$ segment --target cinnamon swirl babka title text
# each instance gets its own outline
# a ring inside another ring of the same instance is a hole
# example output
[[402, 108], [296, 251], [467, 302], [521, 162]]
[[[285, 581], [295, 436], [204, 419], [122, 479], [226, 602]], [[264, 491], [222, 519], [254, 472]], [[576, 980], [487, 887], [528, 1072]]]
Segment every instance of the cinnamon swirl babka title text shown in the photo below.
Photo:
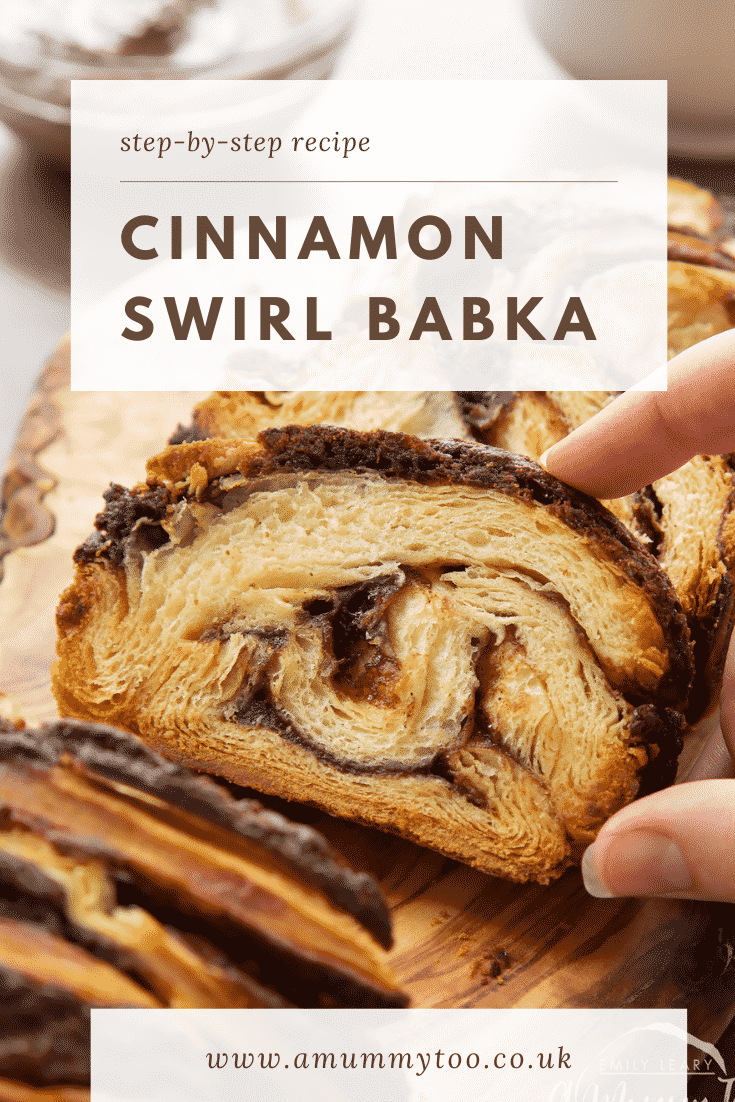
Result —
[[[247, 234], [235, 234], [235, 216], [224, 216], [220, 227], [204, 214], [185, 220], [182, 215], [172, 215], [168, 224], [154, 215], [140, 214], [126, 221], [121, 233], [121, 245], [128, 255], [145, 263], [163, 256], [182, 260], [186, 235], [190, 233], [197, 260], [207, 260], [210, 253], [226, 260], [259, 260], [262, 254], [283, 261], [307, 261], [315, 254], [325, 255], [329, 260], [398, 259], [398, 245], [394, 217], [385, 214], [372, 228], [363, 215], [353, 215], [349, 240], [337, 242], [324, 216], [313, 216], [305, 235], [296, 241], [288, 239], [286, 215], [267, 223], [257, 215], [248, 217]], [[419, 340], [426, 334], [436, 334], [443, 340], [483, 341], [495, 335], [514, 342], [523, 334], [534, 341], [562, 341], [570, 334], [582, 334], [585, 340], [597, 340], [581, 298], [568, 296], [552, 332], [542, 333], [530, 316], [543, 299], [535, 295], [522, 299], [512, 295], [497, 303], [478, 295], [461, 298], [461, 322], [452, 333], [446, 319], [456, 307], [430, 295], [424, 298], [413, 319], [398, 316], [396, 300], [383, 296], [368, 297], [365, 323], [369, 341], [388, 341], [397, 337], [403, 327], [410, 327], [409, 340]], [[296, 339], [289, 300], [274, 294], [247, 305], [255, 317], [246, 317], [246, 296], [234, 296], [226, 309], [223, 297], [177, 299], [174, 295], [162, 297], [173, 338], [212, 340], [216, 332], [229, 328], [235, 340], [246, 340], [246, 326], [252, 325], [260, 341]], [[429, 213], [413, 220], [406, 233], [406, 249], [423, 261], [436, 261], [458, 246], [448, 221]], [[485, 255], [494, 261], [503, 259], [503, 217], [491, 216], [489, 228], [472, 215], [464, 216], [463, 255], [468, 262]], [[137, 328], [126, 326], [121, 335], [129, 341], [144, 341], [154, 333], [155, 324], [149, 313], [154, 301], [142, 295], [129, 298], [125, 305], [125, 315]], [[320, 327], [318, 298], [306, 297], [306, 340], [332, 340], [331, 330]], [[236, 242], [243, 255], [236, 257]]]

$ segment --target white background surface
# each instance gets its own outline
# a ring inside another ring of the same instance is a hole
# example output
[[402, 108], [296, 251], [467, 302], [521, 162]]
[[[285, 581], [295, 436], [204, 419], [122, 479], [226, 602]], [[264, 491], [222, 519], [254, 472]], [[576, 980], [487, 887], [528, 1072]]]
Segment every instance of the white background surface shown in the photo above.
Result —
[[[9, 133], [0, 127], [0, 330], [2, 337], [0, 357], [0, 461], [4, 462], [36, 375], [68, 325], [68, 186], [63, 178], [33, 164]], [[526, 25], [519, 1], [509, 0], [365, 0], [360, 20], [335, 74], [338, 79], [425, 78], [460, 79], [554, 78], [562, 74], [536, 43]]]

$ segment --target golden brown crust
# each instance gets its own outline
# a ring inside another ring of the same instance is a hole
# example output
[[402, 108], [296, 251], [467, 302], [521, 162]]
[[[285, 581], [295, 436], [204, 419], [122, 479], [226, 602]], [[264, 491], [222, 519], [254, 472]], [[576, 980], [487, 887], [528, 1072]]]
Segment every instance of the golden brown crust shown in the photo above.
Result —
[[[731, 621], [731, 575], [733, 556], [729, 543], [716, 533], [727, 530], [726, 521], [733, 509], [730, 492], [731, 470], [725, 459], [698, 458], [659, 484], [661, 500], [651, 486], [629, 497], [603, 503], [666, 568], [683, 605], [695, 643], [696, 678], [687, 715], [693, 723], [716, 704]], [[474, 434], [485, 442], [536, 458], [548, 447], [577, 427], [614, 398], [612, 392], [462, 392], [457, 395], [460, 413]], [[218, 396], [209, 399], [210, 428], [246, 436], [244, 427], [217, 418]], [[690, 506], [683, 501], [680, 506], [665, 504], [680, 480], [687, 481]]]
[[669, 358], [700, 341], [735, 326], [735, 262], [728, 242], [721, 240], [721, 229], [724, 219], [722, 208], [711, 193], [679, 180], [669, 180], [668, 291], [668, 336]]
[[[262, 433], [259, 443], [208, 440], [171, 447], [150, 462], [147, 485], [111, 492], [96, 535], [79, 550], [77, 578], [59, 608], [59, 662], [54, 685], [62, 712], [114, 719], [169, 755], [200, 769], [402, 834], [495, 874], [545, 881], [561, 872], [610, 813], [635, 795], [654, 758], [661, 782], [671, 778], [681, 722], [660, 709], [666, 701], [681, 702], [692, 667], [686, 624], [672, 590], [653, 560], [599, 504], [572, 491], [520, 456], [458, 441], [423, 441], [399, 434], [294, 426]], [[104, 636], [139, 638], [138, 610], [162, 583], [167, 593], [182, 569], [189, 589], [186, 618], [143, 680], [129, 678], [133, 654], [109, 664], [98, 647]], [[586, 691], [602, 710], [584, 719], [576, 732], [608, 728], [583, 779], [549, 782], [560, 758], [563, 777], [579, 763], [553, 723], [542, 745], [524, 722], [520, 693], [535, 701], [541, 675], [558, 707], [565, 692], [575, 703], [562, 706], [587, 716]], [[606, 593], [603, 634], [584, 608], [589, 587]], [[414, 517], [415, 541], [391, 535], [384, 521], [396, 512]], [[277, 540], [267, 533], [298, 518], [298, 499], [319, 518]], [[244, 603], [225, 585], [208, 584], [208, 572], [218, 561], [238, 579]], [[548, 633], [558, 634], [570, 663], [561, 675], [549, 666]], [[445, 689], [431, 664], [446, 648], [458, 681]], [[358, 527], [337, 528], [355, 493], [362, 502]], [[479, 551], [505, 527], [514, 534], [502, 551]], [[170, 697], [174, 679], [192, 702], [182, 713]], [[504, 686], [517, 682], [515, 698], [496, 691], [496, 666]], [[308, 716], [324, 706], [326, 727], [310, 727]], [[576, 576], [560, 565], [567, 548], [578, 567]], [[285, 618], [272, 623], [268, 608], [280, 601]], [[275, 579], [259, 592], [256, 577], [264, 570]], [[236, 535], [255, 521], [254, 543]], [[321, 539], [333, 526], [336, 543]], [[624, 645], [618, 635], [640, 632]], [[170, 543], [148, 531], [156, 525]]]
[[168, 443], [176, 444], [216, 437], [253, 439], [264, 429], [292, 424], [328, 424], [360, 430], [383, 429], [406, 432], [422, 437], [433, 436], [467, 437], [467, 431], [460, 415], [459, 404], [452, 392], [381, 392], [377, 391], [299, 392], [276, 391], [270, 392], [220, 392], [215, 393], [194, 407], [191, 426], [179, 426]]
[[51, 766], [72, 758], [77, 768], [98, 777], [131, 786], [189, 814], [194, 814], [247, 843], [254, 844], [289, 868], [306, 882], [317, 886], [335, 906], [354, 916], [385, 949], [392, 945], [390, 916], [381, 892], [374, 880], [366, 874], [353, 872], [329, 846], [321, 835], [307, 826], [293, 823], [277, 813], [263, 808], [254, 800], [235, 801], [220, 787], [152, 753], [145, 745], [113, 727], [67, 719], [48, 724], [38, 731], [15, 731], [11, 725], [0, 722], [0, 762], [25, 760]]
[[[598, 559], [615, 561], [619, 569], [646, 594], [661, 625], [670, 659], [666, 674], [656, 687], [660, 699], [676, 707], [685, 704], [691, 680], [692, 661], [685, 621], [670, 585], [653, 560], [630, 535], [599, 503], [559, 482], [533, 462], [500, 449], [456, 441], [422, 441], [414, 437], [380, 431], [361, 433], [325, 426], [291, 426], [263, 431], [259, 444], [209, 440], [171, 447], [149, 461], [147, 484], [115, 495], [97, 521], [102, 536], [94, 536], [77, 551], [77, 561], [92, 562], [102, 557], [121, 563], [124, 543], [141, 521], [163, 516], [182, 497], [192, 497], [199, 502], [216, 501], [221, 479], [236, 472], [251, 480], [274, 474], [319, 471], [370, 471], [387, 480], [400, 479], [427, 485], [471, 486], [542, 506], [553, 516], [588, 541]], [[78, 617], [85, 602], [76, 600], [72, 610], [64, 593], [58, 614], [63, 625]]]
[[33, 1087], [23, 1082], [0, 1078], [0, 1102], [89, 1102], [90, 1092], [87, 1088], [68, 1085], [63, 1085], [47, 1087]]
[[690, 706], [691, 715], [701, 714], [719, 689], [720, 676], [732, 624], [732, 593], [735, 563], [735, 547], [732, 540], [733, 512], [735, 505], [732, 465], [726, 456], [697, 456], [682, 467], [654, 483], [650, 492], [658, 515], [661, 534], [656, 555], [682, 597], [682, 604], [691, 627], [697, 665], [697, 682]]
[[89, 1015], [92, 1007], [271, 1008], [290, 1006], [402, 1006], [406, 1003], [372, 938], [349, 912], [353, 911], [385, 942], [387, 913], [372, 881], [343, 867], [320, 836], [251, 801], [235, 801], [226, 790], [159, 757], [127, 733], [104, 726], [64, 719], [33, 732], [0, 720], [0, 1072], [12, 1100], [27, 1085], [30, 1099], [47, 1087], [50, 1100], [82, 1093], [89, 1081]]
[[668, 265], [668, 340], [669, 358], [709, 337], [732, 328], [735, 324], [735, 272], [682, 261], [670, 261]]
[[723, 210], [716, 198], [708, 191], [700, 188], [689, 182], [674, 178], [668, 178], [668, 225], [676, 231], [689, 231], [706, 238], [715, 236], [720, 229], [724, 219]]
[[735, 271], [735, 258], [724, 251], [715, 242], [690, 234], [670, 230], [667, 239], [667, 257], [669, 261], [677, 261], [717, 268], [729, 271]]
[[[694, 723], [716, 706], [733, 617], [733, 570], [735, 566], [735, 547], [732, 536], [735, 499], [733, 492], [733, 467], [728, 457], [700, 456], [636, 494], [603, 503], [655, 556], [667, 574], [681, 602], [693, 638], [696, 673], [686, 717]], [[547, 392], [543, 396], [554, 412], [549, 416], [537, 393], [519, 392], [505, 397], [505, 416], [491, 421], [482, 434], [489, 442], [505, 448], [513, 444], [533, 458], [539, 458], [538, 440], [550, 446], [614, 398], [612, 393], [594, 395]], [[534, 431], [508, 433], [508, 425], [532, 425]], [[481, 395], [474, 398], [479, 409], [483, 403]], [[493, 394], [486, 401], [493, 406]]]

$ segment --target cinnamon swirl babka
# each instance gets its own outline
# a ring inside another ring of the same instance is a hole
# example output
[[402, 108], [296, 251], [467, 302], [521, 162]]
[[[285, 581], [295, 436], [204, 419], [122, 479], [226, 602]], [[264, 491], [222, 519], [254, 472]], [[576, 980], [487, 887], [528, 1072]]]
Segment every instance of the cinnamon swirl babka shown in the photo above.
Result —
[[313, 829], [291, 823], [253, 801], [236, 801], [223, 787], [160, 758], [127, 733], [101, 725], [62, 720], [31, 732], [0, 719], [0, 1099], [82, 1099], [89, 1080], [91, 1007], [188, 1008], [235, 1008], [301, 1006], [403, 1006], [406, 1002], [383, 959], [391, 938], [389, 914], [376, 882], [347, 868]]
[[173, 446], [149, 462], [147, 483], [129, 491], [113, 485], [93, 536], [77, 551], [77, 578], [61, 599], [55, 691], [61, 713], [120, 724], [175, 761], [400, 834], [497, 875], [548, 882], [575, 860], [608, 816], [646, 788], [672, 780], [692, 668], [687, 624], [671, 585], [655, 561], [604, 508], [558, 482], [529, 460], [477, 444], [386, 433], [295, 426], [263, 432], [258, 442], [204, 441]]

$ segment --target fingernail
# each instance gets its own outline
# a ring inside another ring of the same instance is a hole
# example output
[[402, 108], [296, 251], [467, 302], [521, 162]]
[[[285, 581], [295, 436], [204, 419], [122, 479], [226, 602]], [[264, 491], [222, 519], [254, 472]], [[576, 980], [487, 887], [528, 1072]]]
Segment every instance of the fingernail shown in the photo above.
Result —
[[597, 898], [612, 898], [615, 894], [607, 888], [600, 877], [597, 866], [598, 852], [594, 843], [586, 849], [582, 858], [581, 869], [584, 885], [589, 894]]
[[668, 838], [641, 831], [630, 831], [616, 834], [597, 842], [585, 851], [582, 862], [582, 873], [586, 889], [592, 895], [599, 898], [609, 898], [619, 896], [655, 896], [687, 891], [693, 889], [693, 880], [683, 855], [676, 844]]
[[546, 469], [547, 469], [547, 459], [551, 450], [552, 450], [550, 446], [539, 458], [538, 461], [539, 465]]

